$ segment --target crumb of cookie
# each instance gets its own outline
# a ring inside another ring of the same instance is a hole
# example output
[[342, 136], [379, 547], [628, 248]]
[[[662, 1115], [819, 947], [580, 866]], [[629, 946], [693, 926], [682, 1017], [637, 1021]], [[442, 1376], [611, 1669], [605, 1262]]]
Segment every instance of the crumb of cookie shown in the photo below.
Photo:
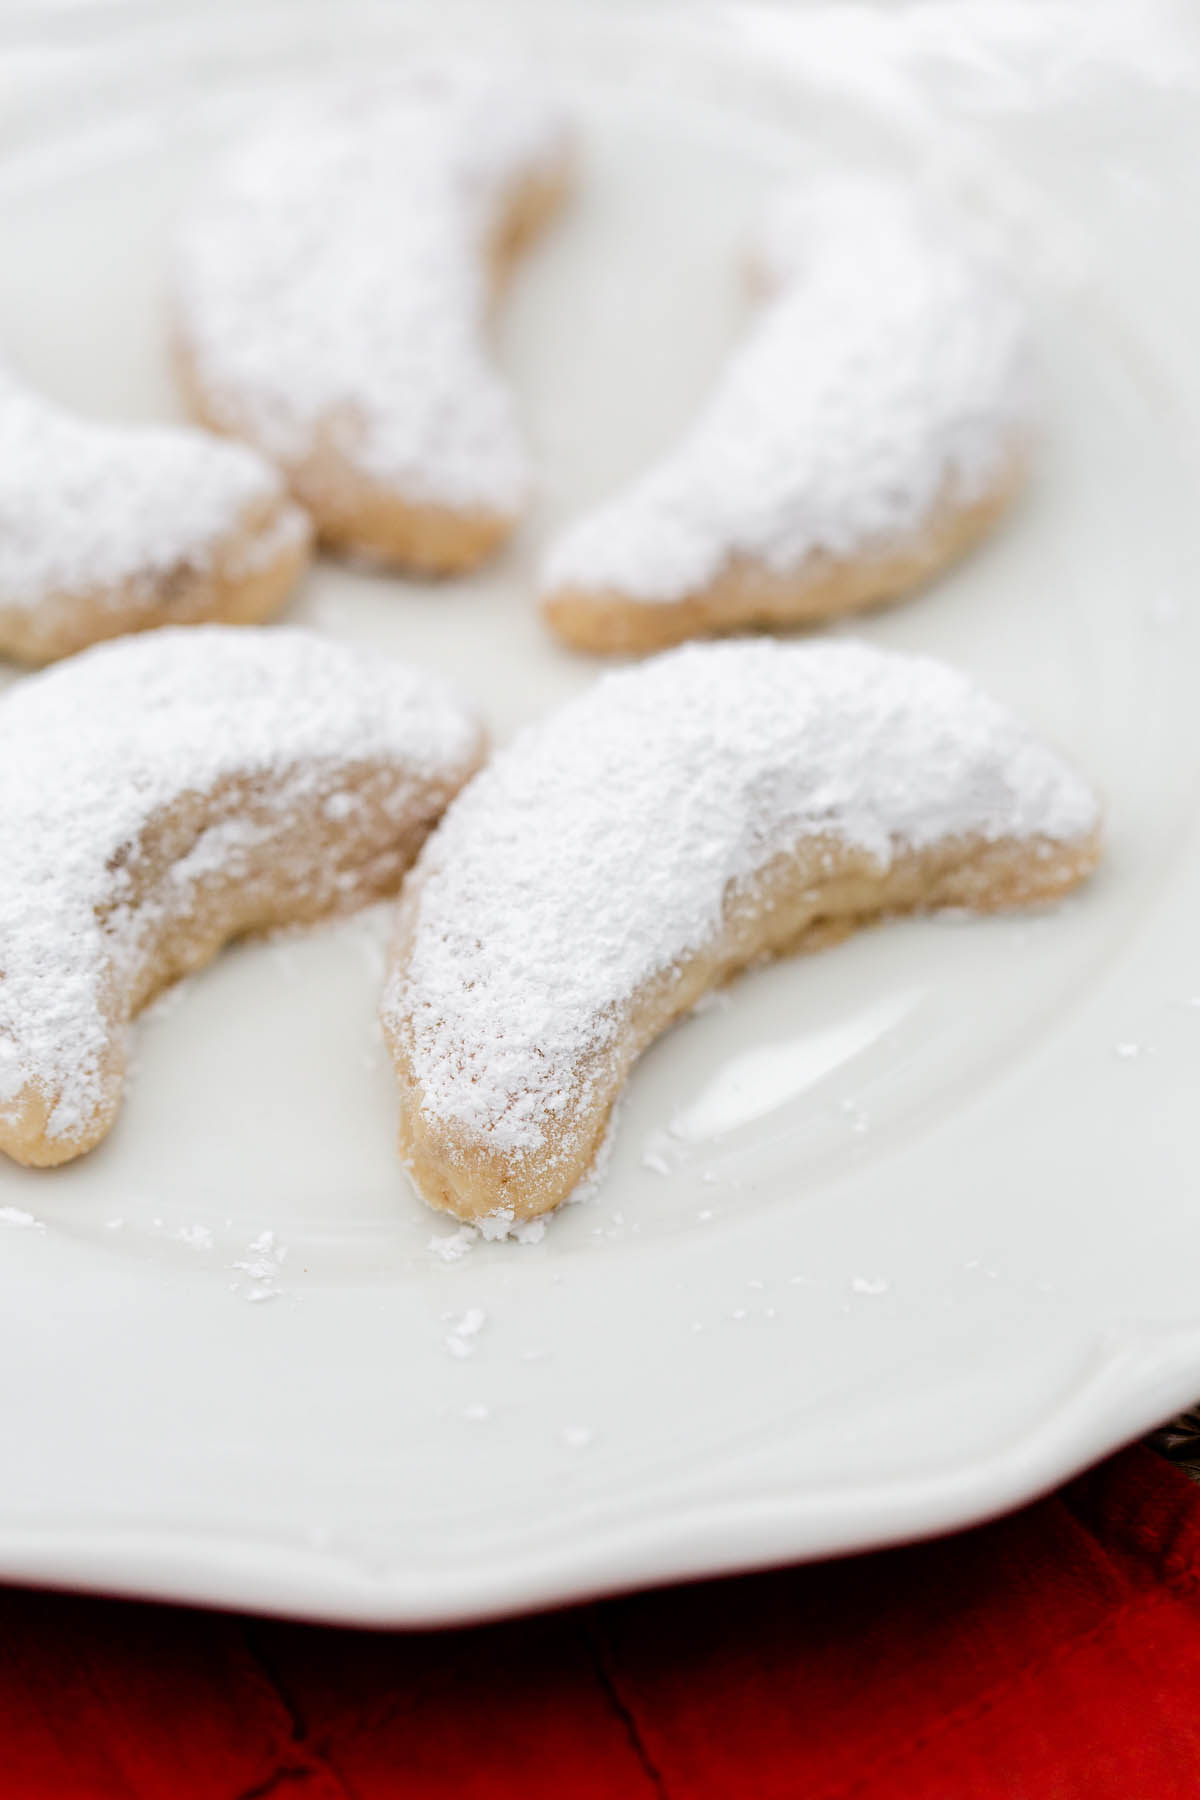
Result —
[[832, 943], [880, 915], [952, 905], [985, 911], [1054, 899], [1080, 882], [1098, 859], [1099, 808], [1088, 784], [1009, 713], [944, 664], [841, 639], [801, 645], [762, 640], [688, 647], [604, 679], [502, 749], [452, 805], [405, 882], [382, 1020], [400, 1091], [400, 1152], [426, 1200], [496, 1236], [559, 1205], [584, 1179], [605, 1139], [614, 1102], [638, 1054], [707, 990], [761, 957]]
[[311, 530], [306, 514], [288, 496], [278, 472], [255, 451], [192, 428], [106, 424], [79, 418], [33, 392], [6, 370], [0, 369], [0, 656], [40, 665], [127, 632], [198, 622], [254, 623], [275, 614], [309, 561]]
[[543, 611], [554, 630], [578, 649], [643, 652], [698, 636], [764, 626], [799, 625], [891, 600], [923, 584], [989, 530], [1024, 479], [1035, 409], [1025, 314], [1001, 276], [964, 243], [962, 231], [921, 195], [896, 183], [838, 176], [790, 188], [775, 202], [759, 235], [755, 257], [768, 294], [697, 421], [673, 451], [625, 490], [567, 528], [550, 549], [543, 575]]
[[[123, 1090], [128, 1023], [163, 986], [199, 968], [232, 937], [344, 911], [392, 892], [443, 807], [476, 767], [484, 751], [481, 728], [435, 678], [301, 631], [200, 627], [151, 633], [100, 646], [5, 691], [0, 712], [0, 1149], [24, 1163], [66, 1162], [99, 1142], [113, 1124]], [[329, 807], [332, 796], [350, 797], [352, 805]]]
[[490, 304], [514, 258], [561, 202], [569, 176], [568, 133], [560, 109], [529, 78], [465, 65], [420, 65], [371, 83], [337, 87], [299, 98], [230, 153], [180, 236], [176, 285], [177, 360], [182, 386], [196, 417], [259, 446], [283, 468], [326, 543], [358, 557], [434, 574], [468, 569], [500, 545], [524, 509], [529, 486], [526, 455], [511, 395], [489, 358], [486, 339]]

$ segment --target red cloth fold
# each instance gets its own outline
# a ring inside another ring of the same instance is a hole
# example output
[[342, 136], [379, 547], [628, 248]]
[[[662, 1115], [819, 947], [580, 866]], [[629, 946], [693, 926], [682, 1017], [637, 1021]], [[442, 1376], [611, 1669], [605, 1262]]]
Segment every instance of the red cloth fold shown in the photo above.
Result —
[[884, 1800], [1197, 1800], [1200, 1774], [1200, 1490], [1151, 1452], [1135, 1448], [1017, 1515], [948, 1540], [832, 1564], [621, 1599], [521, 1622], [442, 1634], [344, 1632], [152, 1606], [0, 1591], [0, 1795], [10, 1800], [369, 1800], [399, 1794], [416, 1800], [618, 1796], [623, 1800]]

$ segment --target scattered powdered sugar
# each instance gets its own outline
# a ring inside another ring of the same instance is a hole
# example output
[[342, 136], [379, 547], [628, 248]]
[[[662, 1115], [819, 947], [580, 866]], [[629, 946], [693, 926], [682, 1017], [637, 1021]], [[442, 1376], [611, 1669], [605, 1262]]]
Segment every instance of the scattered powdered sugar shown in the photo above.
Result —
[[210, 1228], [201, 1224], [190, 1224], [178, 1228], [174, 1234], [177, 1240], [190, 1248], [201, 1250], [208, 1250], [214, 1247], [214, 1237]]
[[848, 639], [798, 644], [763, 640], [691, 645], [606, 677], [500, 752], [454, 802], [423, 853], [410, 885], [411, 943], [384, 992], [387, 1021], [403, 1036], [426, 1112], [506, 1155], [542, 1146], [548, 1124], [577, 1102], [581, 1067], [603, 1053], [635, 991], [717, 934], [730, 893], [773, 859], [821, 833], [862, 849], [886, 867], [897, 852], [959, 836], [1083, 843], [1097, 827], [1097, 802], [1079, 775], [962, 675], [928, 658], [885, 652]]
[[480, 1241], [511, 1241], [524, 1246], [539, 1244], [545, 1235], [546, 1223], [545, 1219], [516, 1220], [512, 1209], [486, 1216], [476, 1225], [463, 1225], [451, 1233], [430, 1238], [427, 1247], [429, 1253], [447, 1265], [458, 1262]]
[[887, 546], [923, 529], [939, 502], [966, 505], [980, 499], [1012, 469], [1029, 435], [1033, 407], [1024, 309], [922, 196], [891, 182], [840, 175], [785, 191], [767, 215], [755, 258], [773, 289], [694, 426], [675, 450], [623, 492], [568, 528], [548, 554], [545, 589], [611, 589], [630, 599], [665, 603], [706, 587], [735, 556], [760, 562], [776, 573], [790, 573], [816, 554], [842, 559]]
[[[201, 571], [211, 566], [214, 550], [248, 509], [283, 497], [280, 475], [255, 451], [189, 428], [111, 425], [80, 419], [30, 391], [6, 370], [0, 368], [0, 641], [6, 615], [21, 614], [50, 601], [84, 594], [97, 606], [132, 582], [151, 586], [182, 566]], [[267, 562], [308, 529], [302, 512], [288, 505], [270, 527], [269, 541], [253, 548]]]
[[10, 1227], [23, 1228], [44, 1229], [44, 1224], [32, 1214], [22, 1209], [11, 1206], [2, 1206], [0, 1210], [0, 1224]]
[[857, 1136], [862, 1136], [867, 1132], [870, 1122], [869, 1115], [859, 1102], [852, 1097], [845, 1097], [839, 1101], [839, 1111], [847, 1121], [852, 1132]]
[[850, 1284], [851, 1291], [855, 1294], [872, 1297], [878, 1297], [886, 1294], [891, 1286], [887, 1279], [880, 1277], [872, 1277], [856, 1276], [851, 1279]]
[[183, 335], [204, 387], [225, 419], [287, 465], [304, 459], [324, 430], [370, 475], [416, 500], [514, 511], [523, 501], [527, 480], [525, 457], [508, 390], [488, 362], [483, 334], [491, 284], [490, 243], [515, 189], [526, 180], [554, 177], [564, 158], [567, 135], [558, 109], [529, 80], [468, 65], [418, 65], [378, 82], [301, 96], [226, 159], [210, 194], [181, 234], [176, 292]]
[[248, 1277], [248, 1282], [234, 1281], [233, 1290], [249, 1302], [260, 1303], [282, 1297], [284, 1290], [278, 1282], [288, 1253], [287, 1247], [278, 1243], [273, 1229], [265, 1229], [249, 1244], [246, 1257], [234, 1261], [232, 1268]]
[[[49, 1135], [73, 1135], [95, 1114], [111, 1076], [111, 995], [134, 985], [139, 959], [171, 917], [181, 911], [206, 871], [263, 851], [297, 810], [375, 761], [394, 776], [385, 806], [399, 831], [426, 807], [431, 816], [477, 755], [478, 728], [436, 679], [299, 630], [199, 627], [168, 629], [99, 646], [7, 691], [0, 702], [0, 1118], [13, 1117], [28, 1086], [50, 1102]], [[223, 785], [228, 797], [193, 823], [166, 877], [135, 905], [127, 902], [144, 837], [181, 796], [217, 794]], [[338, 899], [340, 872], [296, 867], [295, 877]]]
[[437, 1259], [447, 1264], [458, 1262], [469, 1253], [479, 1239], [479, 1234], [473, 1226], [464, 1224], [448, 1234], [436, 1235], [429, 1240], [427, 1247], [429, 1253]]
[[474, 1354], [478, 1336], [487, 1322], [487, 1314], [482, 1308], [468, 1308], [462, 1315], [451, 1323], [451, 1328], [444, 1339], [446, 1348], [454, 1358], [464, 1359]]

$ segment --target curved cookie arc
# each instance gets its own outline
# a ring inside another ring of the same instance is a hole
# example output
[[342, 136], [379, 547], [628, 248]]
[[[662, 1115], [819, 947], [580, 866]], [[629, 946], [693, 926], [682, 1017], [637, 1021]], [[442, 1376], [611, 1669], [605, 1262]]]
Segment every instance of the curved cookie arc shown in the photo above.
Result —
[[153, 633], [96, 648], [8, 691], [0, 703], [0, 1149], [23, 1164], [50, 1165], [73, 1159], [99, 1142], [114, 1121], [123, 1089], [127, 1023], [163, 986], [203, 965], [233, 936], [349, 909], [395, 890], [428, 830], [484, 754], [482, 734], [475, 720], [432, 678], [300, 631], [211, 627]]
[[930, 579], [984, 535], [1005, 510], [1024, 479], [1033, 435], [1035, 385], [1025, 310], [993, 267], [963, 241], [962, 228], [922, 196], [892, 182], [837, 176], [786, 189], [767, 214], [753, 251], [765, 298], [698, 419], [673, 451], [625, 490], [566, 528], [550, 550], [543, 572], [543, 611], [551, 627], [572, 646], [591, 651], [646, 651], [700, 635], [805, 624], [898, 598]]
[[113, 637], [155, 627], [203, 622], [256, 623], [279, 610], [310, 559], [311, 528], [304, 512], [290, 500], [278, 472], [257, 453], [192, 428], [105, 424], [79, 418], [38, 395], [6, 371], [0, 369], [0, 655], [37, 666]]
[[425, 1200], [464, 1219], [532, 1217], [556, 1207], [589, 1173], [620, 1089], [640, 1052], [714, 986], [761, 957], [822, 945], [881, 915], [950, 906], [984, 911], [1045, 901], [1069, 891], [1098, 858], [1099, 809], [1085, 782], [1005, 711], [944, 665], [844, 641], [805, 645], [748, 642], [688, 647], [608, 677], [499, 753], [456, 800], [406, 880], [382, 1016], [400, 1091], [400, 1150]]
[[254, 443], [281, 466], [328, 545], [419, 572], [448, 573], [470, 568], [499, 546], [524, 510], [529, 482], [527, 458], [511, 394], [490, 360], [486, 339], [490, 304], [517, 254], [558, 207], [569, 181], [569, 138], [561, 111], [534, 83], [515, 75], [453, 64], [419, 66], [373, 85], [336, 89], [298, 99], [229, 154], [180, 236], [176, 281], [177, 365], [190, 406], [202, 421]]

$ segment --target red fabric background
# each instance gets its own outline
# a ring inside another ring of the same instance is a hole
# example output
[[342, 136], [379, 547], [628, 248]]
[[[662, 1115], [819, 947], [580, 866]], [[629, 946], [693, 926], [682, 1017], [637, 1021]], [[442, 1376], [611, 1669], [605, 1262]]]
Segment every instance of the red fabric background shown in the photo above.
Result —
[[1200, 1490], [1151, 1452], [1135, 1448], [1016, 1516], [945, 1541], [828, 1565], [633, 1597], [515, 1623], [443, 1634], [367, 1634], [64, 1596], [0, 1591], [0, 1790], [6, 1800], [374, 1800], [378, 1796], [671, 1800], [944, 1798], [948, 1800], [1195, 1800], [1200, 1793]]

